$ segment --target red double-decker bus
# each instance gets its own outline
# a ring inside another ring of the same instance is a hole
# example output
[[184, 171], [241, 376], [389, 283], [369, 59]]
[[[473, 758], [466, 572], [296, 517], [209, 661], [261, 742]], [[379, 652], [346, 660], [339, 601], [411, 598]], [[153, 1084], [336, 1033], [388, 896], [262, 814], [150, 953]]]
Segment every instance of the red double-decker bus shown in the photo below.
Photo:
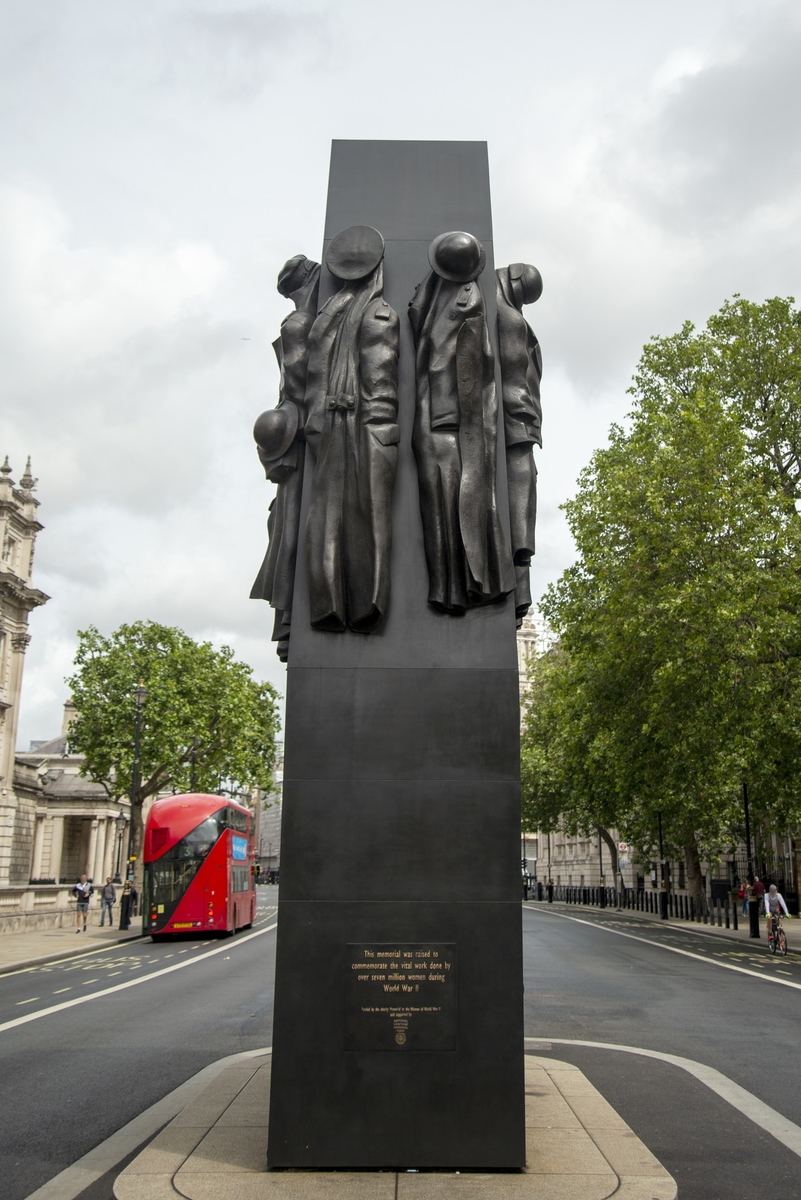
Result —
[[190, 794], [170, 797], [154, 802], [147, 818], [143, 850], [144, 876], [143, 907], [143, 932], [151, 934], [154, 940], [183, 933], [231, 933], [250, 926], [255, 916], [257, 900], [254, 885], [255, 852], [250, 811], [220, 795]]

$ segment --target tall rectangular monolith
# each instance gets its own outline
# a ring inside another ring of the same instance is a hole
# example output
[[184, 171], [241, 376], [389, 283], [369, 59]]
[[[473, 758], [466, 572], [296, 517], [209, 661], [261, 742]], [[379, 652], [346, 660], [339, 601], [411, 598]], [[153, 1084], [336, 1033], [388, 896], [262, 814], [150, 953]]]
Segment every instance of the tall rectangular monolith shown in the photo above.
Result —
[[[387, 615], [375, 634], [331, 633], [311, 629], [303, 554], [299, 554], [288, 665], [281, 866], [268, 1163], [273, 1168], [372, 1168], [517, 1169], [525, 1163], [519, 792], [519, 700], [513, 598], [453, 617], [430, 608], [416, 467], [411, 445], [415, 397], [413, 341], [406, 310], [427, 270], [431, 239], [448, 230], [465, 230], [478, 236], [488, 256], [481, 282], [490, 328], [495, 337], [495, 291], [488, 161], [485, 142], [333, 142], [324, 240], [352, 225], [372, 225], [385, 237], [384, 296], [401, 317], [399, 381], [400, 449], [392, 512], [391, 594]], [[503, 453], [498, 453], [498, 489], [502, 520], [506, 522]], [[323, 269], [320, 303], [335, 289]], [[301, 529], [307, 509], [312, 466], [308, 461]]]

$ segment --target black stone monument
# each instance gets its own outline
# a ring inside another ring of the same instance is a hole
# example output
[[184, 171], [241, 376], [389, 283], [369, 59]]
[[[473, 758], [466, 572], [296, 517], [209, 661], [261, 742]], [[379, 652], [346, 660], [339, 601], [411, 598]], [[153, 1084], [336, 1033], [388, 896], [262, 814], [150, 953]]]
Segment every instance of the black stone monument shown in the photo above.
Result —
[[[298, 555], [289, 644], [281, 865], [268, 1164], [271, 1168], [369, 1168], [518, 1169], [525, 1165], [519, 804], [519, 714], [514, 595], [454, 616], [431, 607], [412, 434], [415, 405], [415, 353], [407, 306], [428, 270], [428, 245], [446, 230], [468, 230], [484, 245], [487, 266], [479, 279], [493, 346], [497, 352], [495, 287], [487, 148], [484, 142], [335, 141], [331, 160], [324, 243], [351, 226], [371, 226], [385, 238], [384, 299], [400, 317], [398, 420], [401, 432], [392, 505], [391, 586], [386, 616], [371, 635], [311, 628], [305, 555]], [[508, 538], [505, 456], [501, 431], [497, 453], [498, 513]], [[301, 546], [312, 492], [313, 466], [307, 457], [301, 513]], [[323, 266], [319, 300], [323, 305], [338, 284]]]

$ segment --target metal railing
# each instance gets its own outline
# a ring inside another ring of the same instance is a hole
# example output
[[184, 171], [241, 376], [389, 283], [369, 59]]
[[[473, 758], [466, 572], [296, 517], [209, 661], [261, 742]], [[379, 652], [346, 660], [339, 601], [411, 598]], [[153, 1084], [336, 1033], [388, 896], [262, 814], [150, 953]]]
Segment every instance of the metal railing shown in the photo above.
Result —
[[[564, 885], [553, 885], [553, 899], [566, 904], [611, 909], [619, 911], [631, 910], [660, 916], [660, 893], [658, 889], [641, 889], [627, 888], [620, 890], [608, 887], [587, 887]], [[697, 901], [694, 897], [681, 893], [667, 893], [667, 917], [674, 919], [738, 930], [738, 907], [740, 902], [735, 894], [722, 900], [702, 897]], [[530, 889], [530, 898], [542, 901], [548, 901], [547, 886], [540, 883]]]

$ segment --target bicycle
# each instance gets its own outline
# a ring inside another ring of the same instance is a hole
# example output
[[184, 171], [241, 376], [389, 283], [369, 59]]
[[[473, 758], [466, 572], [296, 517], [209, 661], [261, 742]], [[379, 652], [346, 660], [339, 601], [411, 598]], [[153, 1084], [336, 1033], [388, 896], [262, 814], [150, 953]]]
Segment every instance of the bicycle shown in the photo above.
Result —
[[768, 940], [768, 946], [771, 953], [774, 954], [786, 955], [787, 951], [787, 944], [786, 935], [782, 925], [781, 915], [771, 915], [769, 919]]

